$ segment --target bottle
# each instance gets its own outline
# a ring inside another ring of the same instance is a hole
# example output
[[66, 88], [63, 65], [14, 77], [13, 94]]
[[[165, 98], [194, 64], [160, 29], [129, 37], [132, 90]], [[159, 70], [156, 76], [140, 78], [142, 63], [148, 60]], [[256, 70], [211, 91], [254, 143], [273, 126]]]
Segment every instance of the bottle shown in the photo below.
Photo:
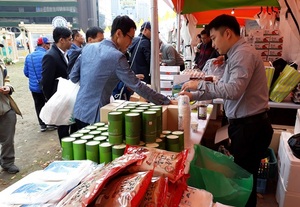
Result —
[[197, 111], [198, 115], [198, 119], [206, 120], [207, 116], [207, 105], [205, 101], [200, 101], [198, 105]]

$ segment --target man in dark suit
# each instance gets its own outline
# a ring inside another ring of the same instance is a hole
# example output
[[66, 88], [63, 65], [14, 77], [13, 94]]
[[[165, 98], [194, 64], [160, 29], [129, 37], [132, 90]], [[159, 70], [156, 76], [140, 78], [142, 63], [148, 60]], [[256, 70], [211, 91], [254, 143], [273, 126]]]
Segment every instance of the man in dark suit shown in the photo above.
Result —
[[[72, 41], [71, 32], [68, 28], [62, 27], [56, 27], [53, 32], [53, 37], [54, 43], [51, 48], [44, 56], [42, 62], [42, 78], [41, 83], [42, 81], [43, 91], [46, 99], [50, 99], [51, 97], [57, 90], [58, 81], [57, 78], [60, 77], [67, 79], [68, 77], [67, 71], [68, 63], [68, 59], [67, 50], [71, 47]], [[70, 136], [69, 128], [70, 130], [70, 126], [66, 125], [61, 125], [63, 126], [58, 126], [58, 134], [60, 141], [64, 137]], [[71, 125], [71, 133], [76, 131], [75, 125]]]

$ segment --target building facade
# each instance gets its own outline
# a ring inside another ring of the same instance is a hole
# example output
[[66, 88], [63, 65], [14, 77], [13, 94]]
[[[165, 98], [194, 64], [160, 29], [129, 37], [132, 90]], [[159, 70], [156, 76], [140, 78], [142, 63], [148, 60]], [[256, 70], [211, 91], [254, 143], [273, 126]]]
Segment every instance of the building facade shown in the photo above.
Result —
[[0, 0], [0, 27], [8, 30], [14, 32], [19, 32], [18, 24], [19, 25], [21, 21], [25, 24], [51, 24], [54, 17], [61, 16], [65, 18], [72, 26], [72, 28], [76, 28], [85, 30], [89, 27], [98, 25], [99, 18], [98, 11], [98, 7], [97, 0], [32, 0]]

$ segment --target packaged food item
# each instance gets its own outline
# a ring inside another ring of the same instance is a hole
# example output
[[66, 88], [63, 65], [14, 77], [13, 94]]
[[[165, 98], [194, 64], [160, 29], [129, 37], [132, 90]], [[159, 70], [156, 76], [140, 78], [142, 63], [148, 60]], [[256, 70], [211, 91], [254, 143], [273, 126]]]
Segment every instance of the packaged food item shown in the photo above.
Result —
[[164, 176], [161, 176], [157, 177], [153, 177], [149, 186], [140, 205], [140, 207], [149, 207], [153, 206], [158, 207], [163, 207], [168, 191], [168, 178]]
[[108, 182], [114, 177], [122, 171], [128, 166], [134, 163], [143, 159], [145, 155], [137, 154], [128, 154], [120, 157], [109, 163], [102, 168], [98, 168], [85, 178], [84, 178], [82, 182], [68, 194], [58, 203], [57, 207], [68, 206], [76, 206], [74, 207], [83, 206], [87, 206], [94, 201], [101, 192], [107, 182]]
[[179, 180], [174, 183], [170, 182], [168, 184], [168, 192], [165, 201], [164, 207], [178, 207], [180, 203], [182, 197], [185, 190], [187, 190], [187, 183], [188, 175], [183, 175]]
[[174, 183], [184, 175], [184, 171], [186, 159], [187, 158], [188, 150], [186, 149], [178, 153], [176, 152], [172, 152], [155, 148], [151, 148], [136, 146], [130, 146], [128, 144], [125, 150], [125, 154], [139, 154], [145, 156], [145, 158], [134, 165], [129, 166], [127, 169], [130, 172], [146, 171], [154, 169], [154, 176], [166, 175], [170, 181]]
[[207, 191], [202, 189], [198, 189], [193, 187], [188, 186], [187, 188], [188, 189], [184, 191], [182, 198], [180, 202], [179, 207], [195, 207], [193, 206], [202, 207], [212, 207], [213, 203], [213, 195]]
[[95, 207], [118, 207], [122, 206], [133, 207], [138, 207], [143, 198], [146, 191], [151, 181], [153, 174], [153, 170], [150, 171], [133, 173], [134, 174], [125, 175], [118, 178], [107, 184], [104, 189], [96, 200]]

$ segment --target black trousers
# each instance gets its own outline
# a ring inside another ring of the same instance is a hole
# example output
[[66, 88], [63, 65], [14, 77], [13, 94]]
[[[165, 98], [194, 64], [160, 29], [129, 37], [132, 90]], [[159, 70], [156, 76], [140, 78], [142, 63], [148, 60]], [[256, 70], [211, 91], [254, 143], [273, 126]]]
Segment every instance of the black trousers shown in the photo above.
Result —
[[251, 194], [247, 203], [245, 207], [255, 207], [257, 200], [256, 194], [257, 180], [257, 175], [261, 160], [265, 154], [271, 141], [273, 133], [273, 129], [265, 111], [262, 115], [257, 116], [253, 116], [245, 119], [239, 119], [229, 120], [229, 124], [228, 132], [231, 139], [231, 151], [234, 156], [234, 161], [240, 166], [249, 172], [253, 174], [253, 186]]
[[79, 130], [91, 124], [83, 122], [78, 119], [75, 119], [76, 125], [77, 125], [77, 129]]
[[60, 142], [61, 144], [61, 139], [65, 137], [69, 137], [69, 135], [77, 131], [77, 125], [75, 124], [71, 124], [73, 125], [61, 125], [56, 127], [58, 127], [57, 130]]
[[46, 125], [39, 117], [40, 112], [42, 108], [45, 104], [46, 103], [45, 98], [43, 94], [43, 93], [30, 92], [32, 93], [32, 95], [34, 102], [36, 112], [40, 127], [41, 126]]

